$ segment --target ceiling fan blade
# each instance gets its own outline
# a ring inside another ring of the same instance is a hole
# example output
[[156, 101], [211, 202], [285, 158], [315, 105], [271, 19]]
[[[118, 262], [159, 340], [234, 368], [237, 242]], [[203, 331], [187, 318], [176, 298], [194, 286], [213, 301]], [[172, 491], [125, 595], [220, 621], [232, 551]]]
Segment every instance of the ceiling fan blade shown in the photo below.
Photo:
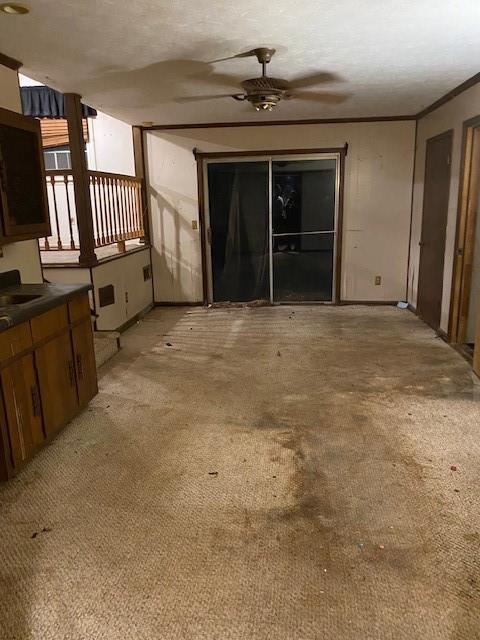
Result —
[[256, 56], [257, 54], [257, 49], [253, 49], [248, 51], [240, 53], [227, 57], [209, 61], [212, 65], [214, 63], [226, 61], [238, 58], [243, 58], [247, 57]]
[[340, 77], [335, 74], [327, 72], [317, 72], [315, 73], [307, 74], [293, 79], [289, 81], [289, 84], [292, 89], [314, 86], [325, 83], [330, 82], [336, 82], [340, 81]]
[[347, 100], [351, 96], [348, 94], [343, 94], [330, 92], [300, 91], [294, 91], [287, 96], [287, 99], [297, 99], [317, 102], [325, 104], [339, 104]]
[[[178, 103], [187, 103], [204, 101], [216, 99], [221, 98], [226, 98], [243, 99], [244, 94], [214, 94], [212, 95], [202, 95], [181, 97], [175, 98], [174, 101]], [[241, 98], [236, 96], [242, 96]]]

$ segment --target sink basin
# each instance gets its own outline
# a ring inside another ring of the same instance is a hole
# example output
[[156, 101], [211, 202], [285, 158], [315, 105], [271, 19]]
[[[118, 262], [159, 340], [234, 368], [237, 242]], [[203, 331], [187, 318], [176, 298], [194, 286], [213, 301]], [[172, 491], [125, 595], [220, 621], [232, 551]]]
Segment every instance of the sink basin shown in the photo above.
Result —
[[0, 294], [0, 306], [4, 306], [19, 305], [27, 303], [32, 301], [41, 297], [40, 295], [26, 294]]

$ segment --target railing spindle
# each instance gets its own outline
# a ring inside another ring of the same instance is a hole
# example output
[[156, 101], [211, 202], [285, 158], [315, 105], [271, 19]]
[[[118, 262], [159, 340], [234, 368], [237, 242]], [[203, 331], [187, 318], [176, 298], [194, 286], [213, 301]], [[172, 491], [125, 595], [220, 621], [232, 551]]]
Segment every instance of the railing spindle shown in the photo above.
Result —
[[120, 200], [118, 190], [118, 178], [113, 178], [115, 193], [116, 211], [120, 222], [121, 232], [121, 239], [124, 240], [125, 238], [125, 220], [120, 205]]
[[113, 221], [113, 226], [114, 236], [115, 242], [117, 242], [119, 233], [118, 232], [118, 217], [116, 213], [114, 205], [113, 188], [112, 179], [108, 177], [108, 188], [109, 206], [112, 213]]
[[56, 186], [55, 176], [50, 176], [50, 179], [52, 187], [53, 194], [54, 212], [55, 220], [57, 235], [57, 247], [60, 251], [63, 249], [61, 237], [60, 226], [59, 221], [58, 210], [55, 185]]
[[70, 239], [70, 247], [73, 251], [76, 247], [73, 235], [73, 231], [71, 215], [71, 211], [69, 194], [68, 183], [68, 175], [64, 175], [64, 180], [65, 194], [67, 206], [67, 212], [69, 229]]

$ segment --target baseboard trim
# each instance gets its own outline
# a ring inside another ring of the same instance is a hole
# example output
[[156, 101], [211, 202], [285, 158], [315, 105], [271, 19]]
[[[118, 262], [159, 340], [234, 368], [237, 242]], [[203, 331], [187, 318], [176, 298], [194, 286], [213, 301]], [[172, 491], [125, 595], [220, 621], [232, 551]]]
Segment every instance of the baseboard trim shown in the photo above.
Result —
[[204, 303], [202, 301], [194, 302], [186, 302], [164, 301], [154, 301], [153, 306], [156, 307], [193, 307], [204, 306]]
[[388, 301], [378, 300], [379, 301], [371, 300], [342, 300], [338, 304], [341, 306], [350, 305], [354, 305], [377, 306], [395, 306], [398, 304], [398, 300], [392, 300]]
[[142, 310], [136, 314], [119, 327], [113, 330], [117, 332], [122, 333], [132, 326], [150, 312], [153, 308], [153, 302], [146, 307]]

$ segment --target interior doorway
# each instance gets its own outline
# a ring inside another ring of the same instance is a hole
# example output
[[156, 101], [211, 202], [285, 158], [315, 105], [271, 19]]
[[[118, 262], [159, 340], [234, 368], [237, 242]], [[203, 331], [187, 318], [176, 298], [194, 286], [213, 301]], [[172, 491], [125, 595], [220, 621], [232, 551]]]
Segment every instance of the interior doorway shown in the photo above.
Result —
[[450, 185], [450, 172], [453, 131], [448, 131], [427, 141], [426, 150], [423, 209], [420, 245], [420, 253], [418, 287], [417, 312], [421, 318], [437, 331], [440, 327], [442, 296], [446, 231]]
[[456, 255], [453, 282], [450, 331], [451, 341], [462, 346], [466, 352], [472, 357], [476, 373], [480, 376], [480, 116], [464, 123], [462, 178], [459, 197], [459, 211], [457, 225]]
[[209, 303], [265, 301], [272, 303], [305, 302], [335, 302], [338, 298], [338, 290], [340, 184], [342, 162], [341, 153], [320, 153], [313, 155], [293, 155], [238, 157], [216, 157], [205, 161], [203, 169], [208, 297]]

